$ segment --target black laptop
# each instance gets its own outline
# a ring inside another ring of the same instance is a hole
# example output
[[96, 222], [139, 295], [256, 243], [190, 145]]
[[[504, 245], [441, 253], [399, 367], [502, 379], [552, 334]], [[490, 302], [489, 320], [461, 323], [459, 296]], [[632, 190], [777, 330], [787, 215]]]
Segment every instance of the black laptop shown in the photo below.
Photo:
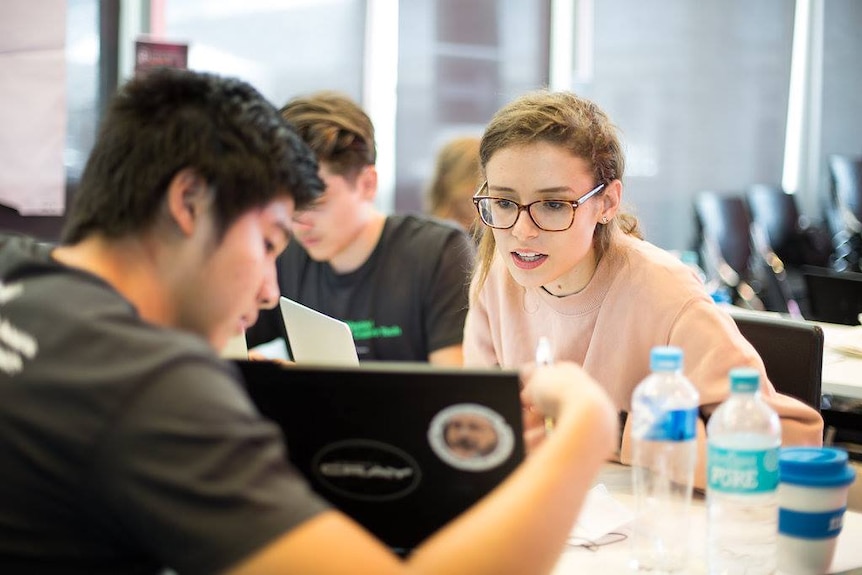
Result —
[[493, 489], [524, 459], [518, 376], [516, 372], [500, 370], [445, 369], [414, 363], [365, 363], [358, 367], [306, 366], [284, 367], [275, 363], [237, 361], [252, 399], [264, 416], [280, 425], [287, 443], [289, 460], [306, 476], [314, 490], [403, 555]]
[[833, 271], [826, 268], [819, 268], [808, 266], [803, 266], [803, 275], [806, 287], [811, 315], [810, 319], [817, 321], [850, 325], [859, 325], [858, 317], [862, 310], [862, 273]]

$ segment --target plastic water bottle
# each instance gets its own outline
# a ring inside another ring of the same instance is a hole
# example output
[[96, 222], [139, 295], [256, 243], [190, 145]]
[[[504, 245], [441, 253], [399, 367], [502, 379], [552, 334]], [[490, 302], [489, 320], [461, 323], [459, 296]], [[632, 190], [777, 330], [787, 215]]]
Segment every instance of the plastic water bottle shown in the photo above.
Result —
[[677, 347], [656, 347], [651, 350], [650, 363], [652, 373], [635, 388], [632, 400], [632, 468], [636, 510], [632, 540], [632, 566], [640, 571], [686, 572], [690, 512], [694, 473], [697, 455], [696, 440], [696, 424], [698, 416], [699, 394], [682, 373], [683, 352]]
[[759, 397], [759, 372], [749, 368], [737, 368], [730, 371], [731, 396], [712, 413], [707, 427], [708, 449], [707, 469], [708, 543], [709, 574], [714, 575], [744, 574], [749, 575], [772, 574], [776, 571], [777, 529], [778, 511], [777, 507], [778, 467], [781, 430], [778, 415]]

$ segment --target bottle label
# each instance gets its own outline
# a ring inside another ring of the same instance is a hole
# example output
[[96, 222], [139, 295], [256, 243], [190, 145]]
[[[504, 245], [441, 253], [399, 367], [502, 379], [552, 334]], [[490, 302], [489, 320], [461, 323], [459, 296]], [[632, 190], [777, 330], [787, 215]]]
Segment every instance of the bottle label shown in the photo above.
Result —
[[781, 508], [779, 512], [779, 533], [788, 536], [807, 539], [827, 539], [837, 537], [842, 529], [844, 515], [846, 508], [823, 512], [804, 512]]
[[730, 449], [709, 445], [707, 462], [708, 488], [725, 493], [762, 493], [774, 491], [778, 485], [778, 467], [779, 451], [778, 447], [760, 450], [750, 450]]
[[656, 441], [686, 441], [694, 439], [696, 435], [696, 424], [698, 416], [698, 408], [692, 408], [690, 409], [684, 409], [665, 411], [660, 413], [658, 418], [653, 422], [645, 439]]

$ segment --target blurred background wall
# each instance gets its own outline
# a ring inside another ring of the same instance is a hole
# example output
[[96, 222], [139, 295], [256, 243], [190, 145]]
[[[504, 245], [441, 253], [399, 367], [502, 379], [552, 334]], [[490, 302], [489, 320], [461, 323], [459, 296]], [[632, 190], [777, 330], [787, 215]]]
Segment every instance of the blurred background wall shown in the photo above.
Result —
[[[827, 184], [826, 157], [834, 153], [862, 155], [862, 65], [862, 2], [851, 0], [515, 0], [65, 0], [65, 48], [66, 74], [65, 192], [70, 198], [95, 136], [101, 111], [117, 84], [132, 75], [134, 41], [141, 37], [189, 44], [188, 67], [241, 77], [252, 83], [278, 107], [293, 96], [319, 89], [339, 89], [363, 103], [377, 125], [381, 177], [380, 206], [387, 211], [419, 211], [437, 150], [451, 137], [479, 133], [496, 108], [524, 91], [545, 86], [572, 90], [598, 101], [620, 128], [628, 157], [624, 198], [642, 220], [648, 239], [667, 249], [686, 249], [694, 240], [692, 199], [699, 190], [741, 190], [754, 183], [780, 184], [796, 194], [802, 211], [813, 221], [821, 220], [819, 196]], [[0, 208], [0, 228], [30, 232], [49, 240], [56, 239], [63, 215], [25, 217], [9, 206]], [[0, 2], [0, 18], [6, 25], [37, 29], [43, 24], [15, 9], [16, 2]], [[29, 143], [0, 133], [0, 154]], [[5, 73], [0, 79], [5, 86], [20, 79]]]

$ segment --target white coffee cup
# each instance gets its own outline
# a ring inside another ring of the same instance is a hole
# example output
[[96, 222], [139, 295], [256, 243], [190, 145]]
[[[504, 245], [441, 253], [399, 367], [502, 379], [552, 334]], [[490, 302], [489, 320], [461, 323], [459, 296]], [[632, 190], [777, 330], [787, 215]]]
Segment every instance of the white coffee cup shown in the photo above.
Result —
[[846, 507], [848, 490], [855, 477], [855, 471], [848, 464], [847, 452], [839, 449], [824, 447], [793, 447], [781, 449], [779, 459], [779, 485], [777, 494], [779, 507], [778, 572], [790, 575], [819, 575], [827, 573], [832, 562]]

